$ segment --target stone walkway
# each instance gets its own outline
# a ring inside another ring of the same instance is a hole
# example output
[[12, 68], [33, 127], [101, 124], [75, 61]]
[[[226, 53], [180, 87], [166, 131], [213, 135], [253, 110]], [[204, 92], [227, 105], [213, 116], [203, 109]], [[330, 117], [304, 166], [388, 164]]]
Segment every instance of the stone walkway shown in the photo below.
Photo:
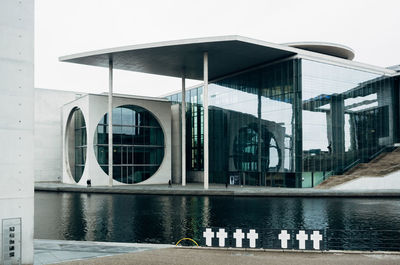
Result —
[[202, 248], [198, 249], [178, 248], [173, 247], [165, 249], [157, 249], [111, 256], [92, 258], [61, 263], [64, 265], [93, 265], [108, 264], [129, 265], [133, 264], [150, 265], [200, 265], [209, 264], [232, 265], [254, 265], [269, 264], [280, 265], [297, 264], [318, 265], [322, 264], [327, 265], [357, 265], [361, 264], [366, 265], [396, 265], [400, 264], [400, 255], [395, 254], [375, 253], [332, 253], [310, 252], [287, 252], [244, 250], [224, 250], [206, 249]]
[[34, 240], [34, 265], [40, 265], [51, 264], [69, 261], [79, 261], [91, 258], [95, 258], [118, 255], [118, 254], [133, 253], [149, 250], [153, 250], [173, 247], [173, 245], [149, 244], [127, 243], [96, 242], [84, 241], [73, 241], [51, 240]]

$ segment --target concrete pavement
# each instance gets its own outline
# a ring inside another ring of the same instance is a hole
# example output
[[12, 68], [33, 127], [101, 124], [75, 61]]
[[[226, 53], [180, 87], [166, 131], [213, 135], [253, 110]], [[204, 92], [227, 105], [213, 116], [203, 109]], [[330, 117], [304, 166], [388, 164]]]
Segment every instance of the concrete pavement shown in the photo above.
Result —
[[309, 252], [285, 252], [263, 251], [223, 250], [203, 249], [168, 248], [112, 256], [60, 263], [64, 265], [87, 265], [108, 264], [129, 265], [133, 264], [152, 265], [184, 265], [188, 264], [193, 265], [216, 264], [227, 265], [246, 265], [271, 264], [280, 265], [297, 264], [318, 265], [322, 264], [329, 265], [339, 265], [343, 264], [350, 265], [357, 265], [361, 264], [366, 265], [396, 265], [400, 264], [400, 255], [393, 254], [363, 253], [331, 253]]
[[209, 190], [204, 190], [202, 184], [189, 184], [184, 187], [180, 185], [172, 185], [172, 188], [167, 185], [120, 185], [111, 187], [103, 186], [90, 187], [52, 182], [35, 182], [35, 191], [73, 192], [96, 193], [119, 194], [138, 194], [161, 195], [179, 195], [212, 196], [240, 196], [263, 197], [396, 197], [400, 197], [400, 189], [378, 190], [326, 190], [307, 188], [286, 188], [251, 186], [235, 186], [231, 185], [226, 188], [225, 185], [211, 184]]
[[34, 242], [34, 265], [41, 265], [58, 263], [67, 261], [80, 260], [84, 260], [90, 258], [96, 258], [126, 253], [131, 253], [173, 247], [173, 245], [153, 244], [125, 243], [102, 242], [80, 241], [50, 240], [40, 240], [36, 239]]

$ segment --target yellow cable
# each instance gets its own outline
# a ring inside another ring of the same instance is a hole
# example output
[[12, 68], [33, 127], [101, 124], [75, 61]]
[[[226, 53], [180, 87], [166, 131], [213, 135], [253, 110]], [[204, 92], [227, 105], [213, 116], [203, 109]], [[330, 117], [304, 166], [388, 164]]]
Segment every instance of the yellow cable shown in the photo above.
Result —
[[179, 243], [184, 240], [188, 240], [193, 242], [194, 243], [198, 246], [199, 246], [196, 241], [190, 238], [183, 238], [179, 240], [176, 244], [177, 247]]

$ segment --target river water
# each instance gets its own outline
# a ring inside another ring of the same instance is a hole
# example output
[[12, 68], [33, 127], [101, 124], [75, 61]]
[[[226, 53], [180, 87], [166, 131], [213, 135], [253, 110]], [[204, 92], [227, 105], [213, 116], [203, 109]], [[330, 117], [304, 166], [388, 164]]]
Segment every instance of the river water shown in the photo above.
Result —
[[207, 196], [172, 196], [138, 195], [98, 194], [35, 192], [35, 238], [42, 239], [76, 240], [122, 242], [174, 243], [182, 237], [200, 238], [204, 227], [258, 228], [263, 229], [328, 229], [351, 230], [367, 229], [378, 230], [400, 230], [400, 199], [336, 198], [263, 198]]

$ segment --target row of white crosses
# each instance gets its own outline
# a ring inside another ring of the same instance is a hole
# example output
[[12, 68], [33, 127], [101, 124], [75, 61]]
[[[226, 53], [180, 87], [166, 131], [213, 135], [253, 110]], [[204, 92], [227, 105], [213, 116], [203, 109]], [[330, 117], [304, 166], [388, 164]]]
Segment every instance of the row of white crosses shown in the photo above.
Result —
[[[305, 249], [306, 247], [306, 241], [309, 240], [309, 236], [310, 235], [306, 234], [304, 230], [300, 230], [298, 234], [296, 234], [296, 239], [299, 243], [299, 249]], [[313, 231], [313, 234], [311, 234], [310, 238], [313, 242], [313, 247], [316, 251], [320, 249], [320, 242], [322, 239], [322, 235], [318, 232], [320, 231]], [[281, 242], [281, 248], [287, 248], [287, 242], [291, 239], [291, 235], [287, 233], [287, 230], [281, 230], [281, 232], [278, 236], [278, 238]]]
[[[258, 234], [255, 229], [251, 229], [250, 228], [249, 233], [244, 233], [243, 234], [242, 229], [235, 229], [237, 230], [233, 233], [233, 237], [236, 241], [236, 247], [241, 248], [243, 239], [248, 239], [250, 248], [255, 248], [256, 246], [256, 241], [258, 238]], [[212, 246], [212, 239], [215, 238], [215, 234], [218, 239], [219, 243], [219, 247], [225, 247], [225, 241], [228, 237], [228, 233], [222, 228], [219, 229], [217, 233], [214, 233], [211, 228], [206, 228], [206, 232], [203, 232], [203, 236], [206, 240], [206, 246]]]
[[[256, 248], [256, 241], [258, 238], [258, 234], [255, 229], [250, 229], [248, 233], [245, 234], [241, 229], [236, 229], [234, 233], [233, 232], [233, 237], [235, 240], [236, 247], [241, 248], [242, 246], [243, 239], [248, 239], [250, 248]], [[228, 237], [228, 233], [226, 232], [224, 228], [219, 228], [217, 233], [213, 232], [211, 228], [206, 228], [205, 232], [203, 232], [203, 236], [206, 240], [206, 246], [212, 247], [212, 238], [218, 238], [218, 242], [219, 247], [225, 247], [225, 241]], [[306, 249], [306, 241], [309, 240], [309, 235], [303, 230], [300, 230], [296, 235], [296, 239], [299, 243], [299, 249]], [[287, 249], [288, 247], [287, 241], [291, 240], [291, 235], [285, 230], [281, 230], [281, 232], [278, 236], [278, 238], [281, 242], [281, 248]], [[317, 231], [313, 231], [310, 238], [313, 242], [313, 247], [316, 251], [320, 249], [320, 242], [322, 239], [322, 235]]]

